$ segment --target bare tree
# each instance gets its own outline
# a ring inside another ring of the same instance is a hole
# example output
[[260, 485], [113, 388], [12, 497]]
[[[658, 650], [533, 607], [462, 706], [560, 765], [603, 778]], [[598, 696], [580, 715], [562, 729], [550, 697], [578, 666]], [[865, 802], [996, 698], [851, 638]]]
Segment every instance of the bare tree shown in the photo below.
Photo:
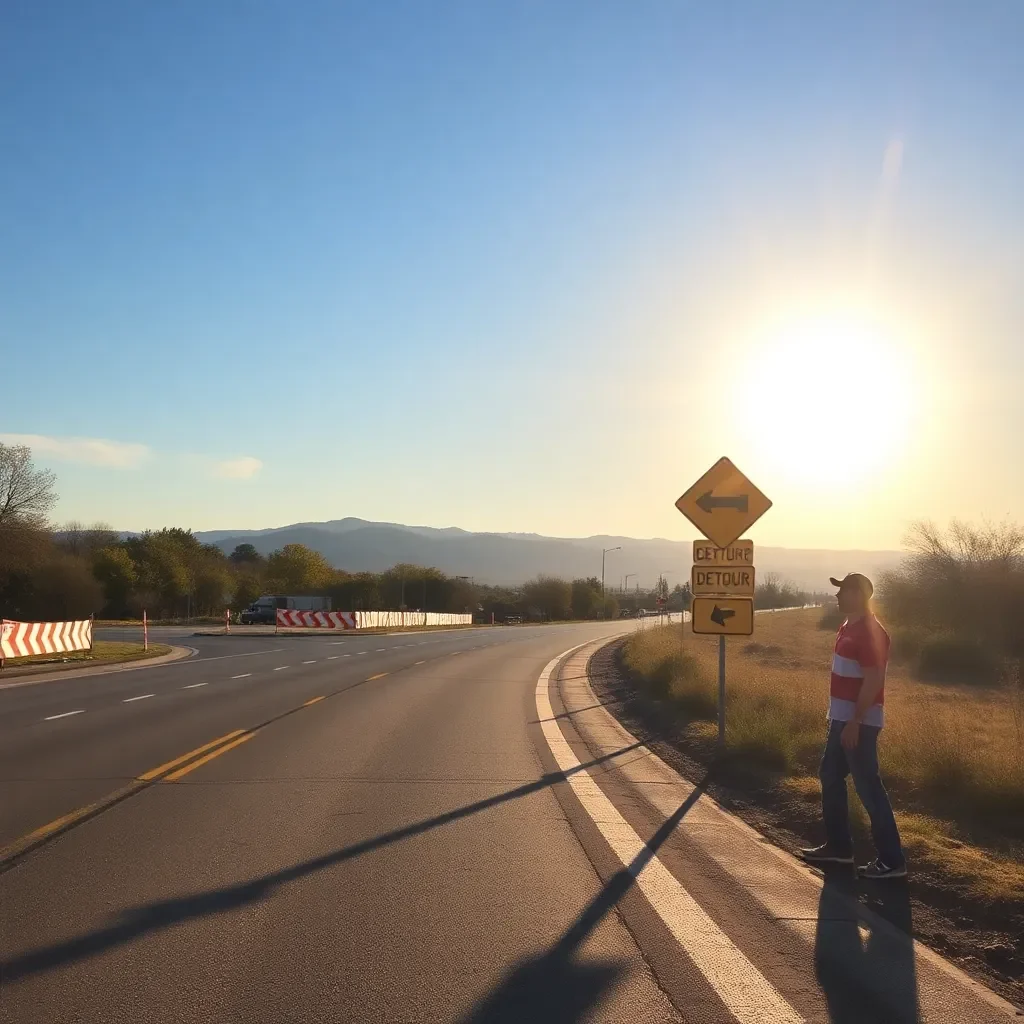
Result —
[[23, 446], [6, 446], [0, 443], [0, 531], [12, 527], [46, 528], [48, 514], [56, 503], [55, 476], [51, 471], [34, 469], [30, 448]]
[[87, 527], [78, 520], [71, 520], [56, 529], [56, 541], [59, 548], [67, 553], [77, 557], [91, 557], [97, 552], [118, 541], [119, 535], [106, 523], [98, 522]]

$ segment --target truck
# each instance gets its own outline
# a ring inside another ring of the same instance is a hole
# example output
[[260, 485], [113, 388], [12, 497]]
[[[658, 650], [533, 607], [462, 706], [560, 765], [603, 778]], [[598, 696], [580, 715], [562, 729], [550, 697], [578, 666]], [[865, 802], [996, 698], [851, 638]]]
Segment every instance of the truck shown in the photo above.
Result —
[[277, 609], [283, 609], [301, 611], [331, 611], [331, 598], [322, 596], [301, 596], [263, 595], [240, 613], [239, 620], [241, 625], [275, 624]]

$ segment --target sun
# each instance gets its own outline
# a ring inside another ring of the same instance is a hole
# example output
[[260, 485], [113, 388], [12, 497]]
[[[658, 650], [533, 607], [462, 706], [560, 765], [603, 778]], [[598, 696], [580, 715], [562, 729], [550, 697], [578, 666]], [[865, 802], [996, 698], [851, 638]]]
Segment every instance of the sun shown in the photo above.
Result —
[[764, 466], [796, 483], [827, 483], [840, 486], [858, 485], [897, 460], [906, 448], [916, 394], [908, 351], [880, 326], [867, 320], [841, 314], [791, 322], [753, 341], [746, 362], [746, 434]]

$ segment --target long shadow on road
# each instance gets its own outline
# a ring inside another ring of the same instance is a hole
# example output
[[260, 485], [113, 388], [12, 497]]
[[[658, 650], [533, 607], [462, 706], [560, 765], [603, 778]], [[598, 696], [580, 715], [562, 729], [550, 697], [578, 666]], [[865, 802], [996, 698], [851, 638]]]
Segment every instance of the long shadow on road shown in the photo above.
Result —
[[887, 1024], [919, 1024], [920, 1020], [910, 901], [906, 885], [898, 881], [878, 882], [873, 909], [878, 916], [885, 918], [892, 927], [878, 927], [865, 922], [870, 931], [866, 941], [862, 941], [859, 889], [851, 874], [844, 872], [828, 872], [820, 897], [815, 939], [815, 971], [827, 1003], [831, 1024], [864, 1024], [869, 1021]]
[[500, 986], [487, 995], [464, 1020], [464, 1024], [518, 1024], [525, 1021], [535, 1024], [570, 1024], [586, 1015], [623, 973], [624, 964], [613, 961], [579, 962], [575, 954], [604, 917], [625, 895], [637, 877], [704, 792], [710, 778], [706, 775], [679, 808], [663, 823], [632, 862], [614, 874], [553, 947], [540, 957], [528, 959], [513, 969]]
[[496, 795], [305, 861], [250, 881], [177, 898], [150, 903], [125, 911], [114, 923], [71, 939], [21, 954], [0, 965], [0, 975], [7, 984], [73, 962], [96, 956], [110, 949], [125, 945], [144, 935], [162, 930], [183, 922], [208, 917], [263, 900], [280, 886], [394, 843], [410, 838], [565, 781], [571, 775], [610, 761], [643, 746], [638, 741], [565, 771], [550, 772], [534, 781]]

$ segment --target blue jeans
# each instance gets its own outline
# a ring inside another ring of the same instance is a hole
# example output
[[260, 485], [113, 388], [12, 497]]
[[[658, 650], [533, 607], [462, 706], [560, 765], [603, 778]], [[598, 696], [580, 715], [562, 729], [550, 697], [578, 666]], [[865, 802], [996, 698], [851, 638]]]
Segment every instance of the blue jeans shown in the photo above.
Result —
[[847, 722], [830, 721], [827, 739], [819, 770], [822, 789], [822, 809], [828, 845], [844, 855], [852, 852], [853, 844], [850, 829], [846, 777], [852, 773], [855, 789], [870, 819], [872, 835], [879, 859], [888, 867], [899, 867], [905, 863], [899, 834], [889, 799], [879, 774], [877, 747], [879, 728], [861, 724], [858, 743], [853, 751], [846, 751], [841, 744], [841, 734]]

